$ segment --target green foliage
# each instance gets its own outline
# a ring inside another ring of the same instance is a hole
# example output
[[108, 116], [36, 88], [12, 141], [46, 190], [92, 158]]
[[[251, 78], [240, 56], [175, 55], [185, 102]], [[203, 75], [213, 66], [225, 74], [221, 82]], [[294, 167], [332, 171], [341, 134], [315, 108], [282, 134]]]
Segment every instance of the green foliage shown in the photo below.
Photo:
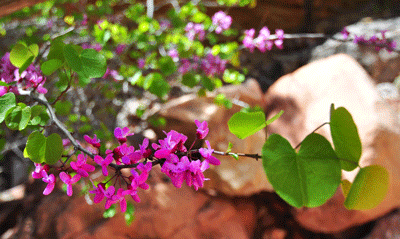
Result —
[[165, 81], [160, 73], [151, 73], [145, 77], [143, 88], [147, 90], [160, 98], [162, 98], [168, 94], [170, 90], [170, 85]]
[[323, 136], [314, 133], [307, 136], [302, 143], [299, 151], [297, 154], [288, 141], [281, 136], [276, 134], [271, 135], [263, 146], [262, 153], [263, 165], [270, 183], [271, 183], [278, 195], [291, 205], [297, 207], [307, 206], [308, 207], [316, 207], [321, 205], [332, 197], [340, 183], [341, 174], [339, 161], [329, 142]]
[[361, 156], [362, 148], [361, 142], [359, 137], [357, 128], [350, 113], [346, 109], [342, 107], [335, 109], [333, 104], [331, 105], [330, 120], [330, 126], [332, 138], [333, 143], [335, 147], [335, 151], [339, 158], [345, 160], [341, 160], [341, 166], [343, 170], [350, 171], [354, 170], [358, 165], [359, 160]]
[[8, 113], [5, 119], [6, 125], [6, 126], [12, 130], [20, 130], [20, 131], [25, 129], [29, 122], [31, 117], [31, 110], [29, 106], [27, 106], [23, 103], [18, 103], [15, 107], [11, 108], [11, 112]]
[[282, 115], [283, 111], [280, 112], [272, 118], [267, 121], [265, 120], [265, 116], [264, 112], [260, 111], [253, 112], [238, 112], [233, 115], [228, 122], [228, 126], [231, 133], [235, 134], [238, 138], [243, 139], [255, 133], [270, 124]]
[[364, 168], [361, 168], [351, 186], [349, 182], [343, 186], [342, 184], [343, 191], [347, 191], [349, 193], [345, 193], [346, 197], [344, 204], [347, 209], [360, 210], [368, 210], [373, 208], [377, 206], [386, 196], [389, 186], [389, 175], [387, 171], [384, 167], [377, 165], [372, 165]]
[[36, 163], [45, 163], [51, 165], [56, 163], [61, 158], [63, 150], [63, 146], [61, 137], [57, 134], [53, 133], [47, 139], [40, 131], [35, 131], [29, 135], [26, 146], [24, 150], [24, 157], [29, 158]]
[[41, 68], [42, 71], [44, 75], [48, 75], [48, 76], [55, 72], [58, 69], [62, 66], [63, 62], [61, 60], [57, 59], [52, 59], [42, 63]]
[[127, 201], [127, 208], [124, 214], [125, 221], [128, 226], [131, 225], [135, 218], [135, 209], [133, 204], [129, 201]]
[[106, 218], [111, 218], [115, 216], [116, 212], [116, 206], [117, 205], [113, 204], [109, 207], [111, 208], [106, 209], [103, 214], [103, 217]]
[[10, 111], [16, 104], [16, 99], [14, 94], [10, 92], [11, 93], [6, 93], [6, 94], [0, 97], [0, 123], [2, 123], [6, 117], [10, 112]]
[[10, 60], [12, 64], [18, 68], [20, 68], [19, 71], [20, 73], [24, 71], [33, 61], [39, 53], [39, 48], [37, 44], [33, 44], [29, 46], [24, 45], [19, 43], [14, 46], [10, 53]]
[[232, 101], [229, 99], [223, 94], [218, 94], [214, 99], [214, 103], [218, 105], [223, 106], [227, 109], [231, 109], [233, 106]]

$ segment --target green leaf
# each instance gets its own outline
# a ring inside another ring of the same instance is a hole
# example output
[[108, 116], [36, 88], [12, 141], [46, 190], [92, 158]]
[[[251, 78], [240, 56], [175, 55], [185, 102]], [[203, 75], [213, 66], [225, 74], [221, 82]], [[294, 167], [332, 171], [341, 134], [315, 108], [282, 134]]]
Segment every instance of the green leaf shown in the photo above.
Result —
[[330, 126], [333, 144], [334, 144], [336, 154], [337, 154], [339, 159], [346, 159], [341, 161], [341, 165], [342, 169], [347, 171], [351, 171], [358, 167], [358, 163], [360, 159], [362, 151], [362, 145], [359, 136], [357, 128], [350, 113], [343, 107], [335, 109], [332, 103], [330, 114]]
[[21, 119], [19, 123], [19, 128], [18, 128], [20, 131], [26, 128], [30, 120], [31, 116], [31, 108], [28, 106], [26, 106], [22, 108], [21, 113]]
[[201, 83], [205, 89], [207, 89], [209, 91], [213, 91], [215, 89], [215, 85], [211, 80], [209, 77], [203, 76], [201, 78]]
[[111, 218], [115, 216], [116, 212], [116, 206], [117, 205], [113, 204], [109, 207], [111, 208], [106, 209], [103, 214], [103, 217], [106, 218]]
[[62, 66], [63, 62], [61, 60], [57, 59], [52, 59], [42, 63], [41, 68], [42, 71], [44, 75], [50, 75], [56, 71], [56, 70]]
[[226, 153], [230, 153], [233, 146], [233, 145], [230, 141], [228, 144], [228, 149], [227, 147]]
[[234, 158], [236, 160], [240, 159], [239, 158], [239, 156], [237, 154], [233, 153], [231, 153], [230, 156]]
[[37, 125], [42, 121], [41, 114], [43, 114], [43, 111], [46, 115], [48, 113], [46, 112], [45, 111], [45, 107], [42, 105], [36, 105], [32, 107], [31, 108], [31, 119], [29, 123], [29, 125]]
[[32, 57], [29, 57], [23, 65], [19, 68], [19, 72], [20, 74], [28, 68], [32, 63], [35, 57], [34, 56], [30, 56]]
[[69, 45], [65, 45], [64, 50], [63, 48], [64, 57], [67, 63], [71, 69], [78, 73], [83, 71], [83, 68], [81, 60], [78, 53], [75, 49], [72, 44], [67, 44]]
[[143, 88], [147, 90], [151, 93], [159, 97], [160, 98], [162, 98], [168, 94], [170, 90], [170, 86], [167, 81], [165, 81], [160, 73], [150, 73], [150, 74], [146, 76], [144, 83]]
[[22, 103], [18, 103], [18, 105], [10, 110], [10, 113], [7, 115], [5, 120], [7, 127], [13, 130], [21, 130], [25, 129], [29, 122], [31, 115], [31, 108]]
[[61, 157], [64, 149], [60, 135], [54, 133], [47, 137], [46, 142], [45, 151], [45, 155], [44, 160], [45, 158], [45, 163], [51, 165], [55, 164]]
[[57, 114], [65, 116], [69, 115], [71, 110], [73, 106], [73, 104], [69, 101], [57, 101], [55, 105], [55, 109]]
[[344, 196], [347, 197], [348, 194], [350, 190], [352, 183], [347, 180], [342, 180], [341, 185], [342, 191]]
[[55, 38], [51, 43], [50, 49], [49, 53], [47, 57], [48, 60], [57, 59], [63, 62], [65, 61], [64, 54], [64, 49], [65, 45], [61, 38]]
[[281, 111], [274, 116], [268, 120], [266, 122], [267, 125], [271, 124], [273, 122], [281, 116], [284, 112], [282, 109]]
[[267, 124], [265, 120], [265, 114], [262, 112], [253, 112], [249, 113], [241, 112], [237, 112], [232, 116], [228, 122], [228, 126], [231, 133], [235, 134], [238, 138], [243, 139], [251, 135], [264, 128]]
[[[87, 77], [88, 78], [99, 78], [103, 76], [105, 74], [106, 70], [106, 60], [104, 56], [95, 50], [93, 49], [84, 49], [81, 54], [80, 57], [82, 63], [83, 71], [82, 70], [83, 75]], [[78, 74], [82, 72], [76, 71], [78, 72]]]
[[377, 165], [372, 165], [360, 169], [349, 191], [346, 199], [344, 204], [347, 209], [360, 210], [366, 210], [374, 208], [382, 202], [386, 196], [389, 186], [389, 175], [387, 171], [384, 167]]
[[43, 134], [38, 131], [35, 131], [29, 135], [26, 146], [24, 152], [24, 157], [30, 158], [33, 162], [37, 163], [41, 163], [44, 161], [46, 144], [46, 138]]
[[307, 136], [303, 141], [300, 149], [297, 154], [288, 141], [280, 135], [274, 134], [270, 136], [264, 145], [262, 151], [262, 157], [264, 169], [270, 182], [279, 196], [292, 206], [299, 207], [305, 206], [310, 207], [316, 207], [323, 204], [334, 195], [341, 180], [340, 162], [330, 144], [323, 136], [314, 133]]
[[0, 123], [2, 123], [6, 117], [8, 113], [11, 113], [8, 111], [16, 105], [16, 99], [14, 94], [10, 92], [0, 97]]
[[39, 53], [39, 46], [36, 44], [31, 44], [28, 48], [29, 52], [35, 57], [37, 57]]
[[34, 54], [30, 53], [30, 52], [26, 46], [22, 44], [16, 44], [12, 49], [10, 53], [10, 60], [12, 64], [18, 68], [19, 68], [24, 65], [24, 63]]
[[127, 208], [124, 214], [124, 217], [127, 225], [129, 226], [134, 221], [135, 217], [135, 209], [132, 203], [128, 201], [127, 204]]
[[200, 80], [199, 78], [196, 78], [194, 74], [189, 72], [189, 73], [184, 74], [182, 77], [182, 84], [191, 88], [192, 88], [198, 84]]
[[176, 64], [175, 63], [171, 57], [168, 56], [160, 58], [158, 64], [159, 62], [160, 71], [166, 76], [168, 76], [176, 72], [177, 68]]

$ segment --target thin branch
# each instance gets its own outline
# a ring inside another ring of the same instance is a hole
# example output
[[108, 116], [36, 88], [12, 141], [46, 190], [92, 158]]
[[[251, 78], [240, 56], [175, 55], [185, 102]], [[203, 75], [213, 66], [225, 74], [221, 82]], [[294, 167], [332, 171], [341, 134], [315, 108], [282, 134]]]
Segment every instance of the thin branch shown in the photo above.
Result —
[[228, 152], [230, 153], [218, 151], [213, 151], [214, 154], [225, 156], [230, 156], [235, 155], [244, 157], [248, 157], [253, 158], [257, 160], [262, 157], [261, 155], [257, 154], [250, 154], [238, 153], [234, 153]]
[[[326, 122], [324, 123], [316, 128], [316, 129], [311, 132], [310, 134], [314, 133], [319, 129], [325, 125], [330, 123], [331, 122]], [[297, 149], [299, 147], [304, 140], [304, 139], [294, 148]]]

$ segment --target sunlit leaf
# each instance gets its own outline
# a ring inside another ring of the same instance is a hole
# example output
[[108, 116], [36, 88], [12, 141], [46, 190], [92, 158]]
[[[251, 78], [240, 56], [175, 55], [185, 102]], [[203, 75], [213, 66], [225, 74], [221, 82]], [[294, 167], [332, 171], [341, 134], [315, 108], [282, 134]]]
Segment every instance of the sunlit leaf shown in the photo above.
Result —
[[264, 128], [267, 124], [265, 120], [265, 114], [262, 112], [253, 112], [249, 113], [241, 112], [237, 112], [232, 116], [228, 122], [228, 126], [231, 133], [235, 134], [238, 138], [243, 139], [251, 135]]
[[342, 107], [335, 109], [333, 104], [331, 105], [330, 120], [330, 126], [332, 138], [336, 153], [340, 159], [346, 159], [341, 161], [341, 166], [343, 170], [350, 171], [354, 170], [358, 165], [361, 155], [362, 147], [357, 128], [350, 113], [346, 109]]

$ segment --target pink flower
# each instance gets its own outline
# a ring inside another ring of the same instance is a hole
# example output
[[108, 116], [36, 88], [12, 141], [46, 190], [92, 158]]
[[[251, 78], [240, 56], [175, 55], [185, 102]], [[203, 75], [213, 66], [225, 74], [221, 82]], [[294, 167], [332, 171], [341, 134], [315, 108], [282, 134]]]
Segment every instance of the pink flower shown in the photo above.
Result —
[[35, 169], [32, 173], [32, 177], [36, 179], [44, 178], [43, 177], [42, 171], [45, 171], [47, 173], [49, 169], [49, 166], [45, 164], [46, 165], [42, 165], [39, 163], [34, 163], [35, 167]]
[[207, 122], [205, 121], [204, 120], [201, 124], [198, 120], [195, 120], [195, 123], [197, 127], [196, 135], [198, 139], [204, 139], [207, 135], [209, 131]]
[[114, 129], [114, 135], [121, 144], [126, 142], [127, 141], [126, 137], [134, 135], [134, 133], [129, 133], [129, 131], [130, 131], [128, 127], [125, 127], [122, 129], [118, 127]]
[[160, 158], [164, 158], [168, 157], [171, 153], [175, 153], [177, 151], [184, 152], [188, 151], [184, 145], [188, 137], [184, 135], [177, 132], [173, 130], [171, 130], [171, 131], [167, 133], [163, 132], [168, 136], [163, 140], [159, 140], [160, 145], [154, 144], [152, 144], [152, 147], [156, 150], [157, 150], [154, 155], [155, 157]]
[[122, 54], [126, 47], [126, 45], [125, 44], [121, 44], [117, 46], [115, 50], [116, 54], [120, 55], [121, 54]]
[[120, 158], [124, 164], [129, 164], [134, 163], [135, 159], [134, 159], [133, 155], [135, 152], [135, 150], [133, 146], [127, 146], [126, 142], [125, 144], [124, 142], [123, 144], [115, 148], [113, 152], [114, 154], [114, 159], [118, 160], [116, 161], [118, 162]]
[[203, 156], [206, 161], [208, 161], [208, 163], [215, 165], [220, 165], [220, 162], [216, 157], [212, 156], [212, 154], [214, 151], [211, 147], [209, 141], [207, 140], [205, 140], [206, 144], [208, 148], [209, 149], [201, 148], [199, 149], [199, 153]]
[[88, 22], [88, 19], [87, 14], [83, 14], [83, 20], [81, 21], [81, 25], [84, 26], [86, 26]]
[[105, 209], [111, 208], [110, 207], [111, 205], [115, 203], [120, 202], [121, 211], [124, 212], [126, 211], [127, 205], [126, 201], [124, 197], [126, 194], [125, 192], [124, 194], [124, 189], [120, 188], [118, 190], [116, 195], [114, 186], [109, 186], [105, 192], [104, 190], [104, 194], [107, 199], [106, 198]]
[[72, 184], [73, 184], [80, 180], [81, 176], [78, 174], [73, 177], [72, 177], [68, 174], [64, 172], [61, 172], [59, 175], [60, 179], [67, 185], [67, 194], [68, 196], [72, 196], [73, 191], [72, 190]]
[[243, 40], [243, 45], [251, 51], [249, 52], [253, 52], [255, 47], [255, 45], [253, 41], [254, 39], [255, 30], [253, 29], [248, 29], [250, 30], [245, 30], [245, 36]]
[[132, 155], [134, 163], [135, 163], [139, 161], [144, 158], [146, 158], [150, 156], [152, 152], [151, 149], [147, 149], [147, 148], [149, 144], [149, 140], [148, 138], [144, 138], [143, 142], [140, 146], [139, 144], [139, 150], [136, 150]]
[[232, 22], [232, 18], [228, 15], [223, 12], [224, 11], [220, 11], [216, 13], [215, 13], [213, 17], [212, 18], [212, 22], [216, 27], [215, 31], [218, 35], [219, 34], [224, 30], [230, 29], [229, 28]]
[[[189, 168], [188, 161], [180, 161], [176, 163], [173, 163], [167, 160], [163, 165], [161, 168], [161, 171], [170, 177], [172, 183], [175, 187], [180, 188], [181, 188], [182, 184], [185, 179], [185, 171]], [[183, 158], [187, 157], [185, 156], [181, 157]]]
[[95, 202], [93, 203], [99, 203], [103, 200], [105, 196], [104, 191], [105, 193], [105, 184], [103, 183], [98, 183], [98, 184], [96, 188], [93, 183], [93, 186], [95, 190], [89, 191], [91, 193], [95, 193], [95, 196], [93, 201]]
[[207, 161], [205, 161], [201, 162], [200, 160], [196, 160], [191, 162], [189, 162], [188, 158], [184, 156], [181, 160], [188, 164], [188, 167], [185, 173], [185, 180], [188, 186], [192, 186], [193, 185], [196, 191], [203, 186], [204, 181], [209, 179], [205, 178], [203, 174], [204, 171], [209, 168], [209, 165]]
[[84, 135], [84, 138], [86, 142], [97, 148], [100, 148], [101, 144], [100, 146], [100, 141], [101, 140], [97, 139], [97, 137], [95, 133], [93, 139], [88, 136], [89, 135]]
[[102, 172], [104, 176], [108, 176], [108, 172], [107, 169], [108, 165], [112, 162], [114, 158], [113, 159], [113, 154], [108, 154], [104, 159], [100, 156], [99, 155], [95, 155], [94, 160], [96, 163], [102, 167]]
[[53, 190], [55, 186], [56, 179], [54, 175], [52, 174], [48, 175], [46, 171], [44, 170], [42, 170], [42, 181], [46, 182], [48, 184], [43, 192], [44, 195], [49, 195]]
[[197, 36], [200, 41], [204, 40], [205, 36], [204, 26], [201, 24], [197, 24], [199, 23], [194, 24], [193, 22], [189, 22], [185, 27], [186, 35], [189, 39], [193, 41], [197, 34]]
[[137, 64], [140, 69], [143, 69], [145, 65], [145, 59], [141, 58], [137, 60]]
[[86, 157], [84, 154], [79, 154], [77, 158], [79, 159], [75, 162], [71, 162], [70, 164], [71, 166], [79, 175], [83, 177], [87, 177], [89, 176], [88, 172], [93, 172], [95, 169], [96, 168], [92, 165], [86, 163], [87, 158]]

